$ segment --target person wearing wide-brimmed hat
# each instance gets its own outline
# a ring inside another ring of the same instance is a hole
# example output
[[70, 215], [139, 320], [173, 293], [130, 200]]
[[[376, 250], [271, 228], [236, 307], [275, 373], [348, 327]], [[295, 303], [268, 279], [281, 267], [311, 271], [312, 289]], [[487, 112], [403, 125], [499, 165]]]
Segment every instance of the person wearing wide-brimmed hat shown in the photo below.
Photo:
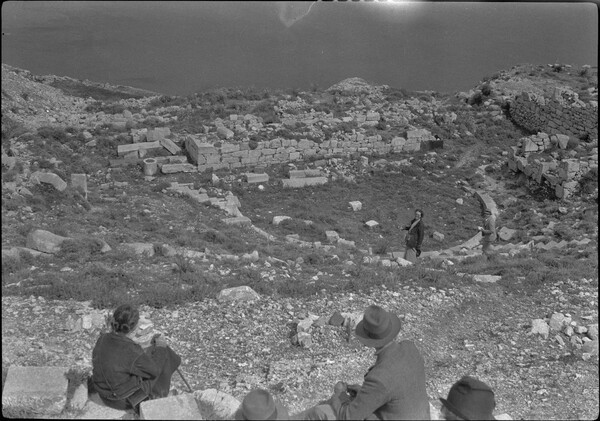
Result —
[[485, 383], [479, 380], [469, 376], [464, 376], [452, 386], [446, 399], [440, 398], [442, 405], [442, 416], [447, 420], [494, 420], [493, 411], [496, 405], [494, 393], [490, 387]]
[[273, 399], [273, 398], [269, 392], [263, 389], [256, 389], [249, 392], [244, 398], [239, 408], [235, 414], [235, 420], [289, 420], [288, 410], [281, 403]]
[[[337, 391], [329, 401], [338, 420], [353, 419], [404, 419], [421, 420], [430, 418], [429, 403], [426, 391], [424, 361], [419, 351], [412, 341], [406, 340], [399, 342], [394, 341], [401, 328], [401, 322], [397, 315], [391, 313], [376, 305], [371, 305], [366, 309], [362, 320], [356, 326], [355, 333], [359, 341], [369, 347], [375, 348], [376, 362], [365, 375], [363, 385], [357, 386], [338, 387], [341, 382], [336, 385]], [[348, 399], [344, 389], [355, 395], [353, 399]]]

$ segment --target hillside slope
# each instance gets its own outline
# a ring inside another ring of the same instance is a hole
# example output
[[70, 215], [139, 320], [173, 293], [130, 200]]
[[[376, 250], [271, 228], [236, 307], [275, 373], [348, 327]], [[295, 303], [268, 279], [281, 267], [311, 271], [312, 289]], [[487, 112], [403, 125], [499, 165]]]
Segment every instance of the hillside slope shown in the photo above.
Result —
[[[43, 82], [2, 65], [2, 343], [3, 384], [10, 365], [71, 366], [86, 374], [91, 368], [91, 349], [103, 326], [101, 317], [125, 299], [139, 305], [144, 314], [182, 356], [182, 371], [194, 389], [217, 388], [241, 399], [252, 387], [268, 388], [294, 412], [328, 397], [337, 379], [356, 384], [372, 362], [371, 351], [361, 346], [345, 327], [327, 324], [334, 311], [355, 320], [368, 304], [377, 303], [403, 316], [403, 337], [415, 341], [425, 358], [428, 394], [434, 407], [457, 379], [467, 374], [481, 378], [496, 390], [497, 411], [518, 419], [593, 419], [598, 415], [598, 202], [597, 175], [567, 200], [557, 201], [546, 188], [507, 168], [507, 154], [530, 134], [512, 124], [505, 104], [525, 86], [552, 92], [552, 86], [584, 82], [563, 72], [539, 71], [523, 83], [515, 68], [478, 85], [470, 92], [451, 95], [406, 91], [351, 78], [324, 92], [262, 91], [249, 88], [231, 88], [179, 97], [151, 96], [123, 98], [132, 92], [97, 91], [93, 99], [69, 95], [55, 87], [60, 78], [45, 77]], [[317, 144], [346, 136], [374, 137], [383, 143], [419, 130], [443, 139], [443, 148], [367, 156], [363, 154], [257, 166], [252, 171], [269, 175], [269, 181], [248, 184], [245, 168], [144, 176], [142, 158], [168, 159], [174, 155], [162, 147], [127, 161], [117, 147], [145, 142], [139, 138], [155, 128], [169, 128], [167, 139], [183, 149], [188, 135], [199, 135], [211, 145], [309, 139]], [[481, 224], [480, 205], [472, 190], [488, 193], [499, 207], [498, 227], [512, 230], [510, 239], [497, 242], [497, 255], [491, 260], [482, 259], [479, 247], [438, 255], [470, 241]], [[400, 267], [390, 253], [404, 250], [402, 227], [408, 224], [416, 207], [424, 210], [427, 229], [423, 257], [417, 265]], [[531, 157], [545, 162], [553, 153], [570, 158], [597, 157], [597, 139], [572, 140], [568, 149], [553, 149]], [[18, 251], [32, 246], [30, 233], [39, 228], [67, 238], [52, 255]], [[326, 185], [285, 190], [280, 183], [293, 170], [307, 169], [324, 175]], [[215, 298], [223, 288], [248, 285], [261, 296], [257, 302], [223, 302]], [[69, 184], [63, 191], [35, 180], [36, 171], [55, 173]], [[314, 315], [322, 320], [309, 328], [310, 343], [297, 344], [298, 323]], [[535, 318], [555, 326], [548, 337], [532, 332]], [[228, 224], [233, 207], [249, 218], [252, 226]], [[72, 187], [71, 175], [86, 174], [87, 192]], [[69, 93], [104, 85], [69, 81]], [[588, 102], [597, 98], [597, 79], [587, 79]], [[329, 243], [328, 231], [334, 231], [347, 242]], [[377, 113], [379, 120], [359, 121], [361, 115]], [[556, 327], [557, 312], [571, 319]], [[174, 387], [185, 392], [183, 381], [175, 375]], [[188, 185], [195, 195], [171, 189]], [[290, 217], [279, 225], [272, 223], [275, 216]], [[350, 201], [361, 201], [362, 209], [354, 211]], [[371, 229], [364, 224], [372, 219], [380, 225]], [[62, 417], [74, 417], [78, 411], [65, 411]]]

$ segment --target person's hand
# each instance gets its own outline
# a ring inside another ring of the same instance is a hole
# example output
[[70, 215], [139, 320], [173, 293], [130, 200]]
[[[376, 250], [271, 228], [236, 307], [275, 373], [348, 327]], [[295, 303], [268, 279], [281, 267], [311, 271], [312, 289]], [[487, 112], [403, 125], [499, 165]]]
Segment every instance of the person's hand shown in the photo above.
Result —
[[152, 345], [160, 347], [167, 347], [167, 343], [165, 339], [159, 334], [156, 334], [152, 339], [151, 341]]
[[339, 396], [341, 394], [346, 392], [348, 386], [345, 382], [339, 381], [335, 384], [334, 389], [334, 394]]
[[483, 229], [483, 227], [479, 226], [477, 227], [479, 231], [482, 231]]

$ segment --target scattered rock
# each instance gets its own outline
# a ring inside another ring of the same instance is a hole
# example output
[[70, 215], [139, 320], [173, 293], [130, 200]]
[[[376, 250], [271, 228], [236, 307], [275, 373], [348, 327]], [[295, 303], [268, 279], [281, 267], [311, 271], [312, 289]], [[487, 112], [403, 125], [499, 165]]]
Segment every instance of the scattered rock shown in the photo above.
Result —
[[154, 256], [154, 245], [151, 243], [146, 243], [136, 242], [134, 243], [123, 243], [119, 245], [119, 249], [124, 251], [133, 253], [137, 255], [144, 255], [148, 257]]
[[272, 222], [273, 225], [278, 225], [282, 222], [286, 220], [291, 219], [291, 217], [287, 216], [274, 216]]
[[353, 201], [349, 202], [350, 206], [351, 206], [353, 211], [358, 211], [362, 209], [362, 203], [359, 201]]
[[333, 313], [329, 319], [328, 324], [332, 326], [342, 326], [344, 322], [344, 316], [339, 312], [337, 311]]
[[373, 220], [368, 220], [370, 221], [365, 222], [365, 224], [368, 228], [372, 229], [378, 226], [379, 224], [379, 223]]
[[564, 322], [565, 318], [564, 314], [560, 313], [553, 313], [551, 317], [549, 322], [549, 326], [551, 331], [559, 331], [562, 329]]
[[442, 234], [436, 231], [434, 231], [432, 235], [432, 238], [435, 240], [440, 242], [444, 240], [445, 237], [444, 234]]
[[533, 320], [532, 321], [532, 328], [529, 334], [539, 334], [545, 338], [543, 339], [547, 339], [549, 335], [550, 331], [550, 329], [547, 323], [542, 319], [535, 319]]
[[509, 227], [503, 227], [498, 231], [498, 235], [500, 239], [504, 241], [508, 241], [513, 237], [516, 232], [516, 230], [508, 228]]
[[598, 325], [597, 323], [595, 324], [588, 325], [587, 330], [588, 328], [587, 335], [587, 336], [593, 340], [598, 340]]
[[599, 351], [599, 343], [598, 339], [590, 341], [584, 343], [581, 349], [583, 353], [588, 353], [592, 355], [598, 355]]
[[218, 293], [217, 300], [222, 302], [227, 301], [252, 301], [260, 299], [260, 295], [248, 286], [240, 286], [224, 289]]

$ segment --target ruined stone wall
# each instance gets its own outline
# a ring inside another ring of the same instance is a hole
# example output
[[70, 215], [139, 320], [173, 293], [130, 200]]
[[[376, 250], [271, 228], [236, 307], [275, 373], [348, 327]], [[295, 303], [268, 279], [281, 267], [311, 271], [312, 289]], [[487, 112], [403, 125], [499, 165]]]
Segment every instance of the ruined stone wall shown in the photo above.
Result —
[[423, 143], [436, 140], [429, 131], [422, 129], [407, 131], [406, 137], [396, 137], [388, 141], [383, 141], [381, 135], [369, 136], [358, 133], [344, 135], [337, 139], [325, 140], [319, 143], [308, 139], [299, 140], [283, 138], [254, 142], [250, 141], [232, 142], [209, 142], [207, 137], [199, 136], [187, 136], [185, 144], [188, 152], [193, 163], [198, 165], [199, 171], [240, 168], [244, 167], [263, 166], [292, 162], [299, 162], [312, 159], [348, 156], [357, 153], [364, 155], [383, 155], [391, 152], [414, 151], [420, 150]]
[[551, 134], [559, 133], [580, 138], [586, 135], [591, 139], [598, 139], [598, 105], [596, 101], [584, 102], [579, 100], [577, 94], [565, 88], [556, 88], [553, 97], [549, 98], [526, 92], [515, 98], [510, 107], [510, 115], [514, 122], [530, 131], [537, 132], [545, 132]]
[[586, 156], [573, 156], [567, 159], [552, 159], [545, 161], [538, 159], [530, 159], [530, 155], [534, 153], [540, 153], [553, 147], [566, 148], [565, 135], [549, 135], [545, 133], [538, 134], [521, 139], [519, 145], [511, 148], [508, 158], [508, 166], [510, 170], [523, 173], [530, 179], [539, 184], [548, 183], [554, 190], [556, 197], [560, 199], [566, 199], [576, 193], [581, 179], [593, 168], [598, 168], [598, 151], [597, 146], [592, 148]]

